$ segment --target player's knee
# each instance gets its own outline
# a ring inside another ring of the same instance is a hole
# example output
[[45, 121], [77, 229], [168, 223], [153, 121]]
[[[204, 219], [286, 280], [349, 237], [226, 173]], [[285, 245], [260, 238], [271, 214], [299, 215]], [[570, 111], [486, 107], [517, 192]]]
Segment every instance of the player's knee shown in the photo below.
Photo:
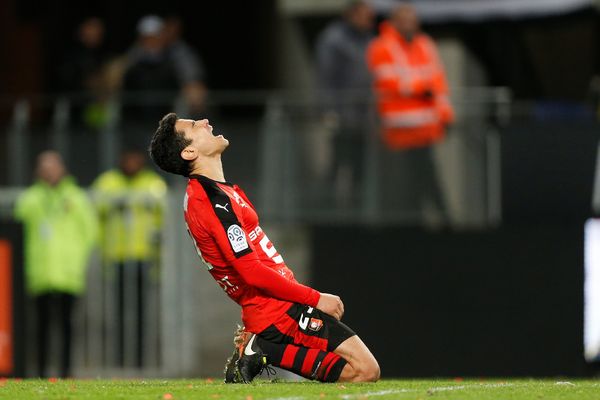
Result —
[[380, 368], [377, 362], [373, 361], [368, 367], [366, 370], [365, 374], [366, 382], [377, 382], [380, 378]]
[[372, 382], [376, 382], [380, 379], [381, 375], [381, 371], [379, 366], [377, 362], [375, 360], [374, 366], [371, 372], [371, 380]]
[[380, 368], [377, 361], [373, 360], [363, 363], [357, 371], [356, 370], [357, 374], [354, 380], [357, 382], [377, 382], [380, 378]]

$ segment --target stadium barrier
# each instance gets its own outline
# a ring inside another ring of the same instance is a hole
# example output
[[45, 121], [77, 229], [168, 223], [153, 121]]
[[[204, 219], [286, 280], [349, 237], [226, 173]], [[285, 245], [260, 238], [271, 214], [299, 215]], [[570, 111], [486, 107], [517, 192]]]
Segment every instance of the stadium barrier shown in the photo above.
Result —
[[[23, 186], [30, 182], [34, 156], [43, 149], [53, 148], [61, 152], [81, 184], [88, 185], [99, 172], [116, 165], [120, 149], [133, 147], [145, 149], [160, 117], [168, 110], [176, 110], [181, 117], [210, 117], [215, 130], [232, 140], [225, 158], [232, 160], [226, 166], [227, 175], [248, 190], [262, 210], [262, 217], [279, 222], [351, 221], [372, 224], [418, 224], [436, 217], [431, 207], [399, 204], [388, 210], [379, 206], [385, 195], [380, 178], [386, 169], [381, 161], [388, 153], [381, 145], [378, 125], [369, 98], [357, 98], [355, 93], [340, 93], [340, 98], [347, 99], [347, 106], [367, 109], [360, 128], [362, 140], [344, 144], [358, 167], [349, 178], [347, 168], [337, 167], [339, 127], [323, 116], [322, 94], [318, 92], [293, 92], [271, 91], [239, 92], [216, 91], [211, 93], [205, 114], [198, 115], [188, 112], [182, 102], [170, 93], [143, 94], [126, 94], [100, 105], [81, 95], [54, 97], [40, 96], [1, 104], [13, 116], [6, 125], [0, 169], [0, 183], [9, 186]], [[510, 120], [511, 100], [509, 90], [502, 88], [463, 88], [454, 90], [453, 101], [457, 116], [456, 122], [450, 129], [447, 140], [433, 148], [441, 190], [450, 224], [457, 226], [492, 226], [501, 222], [500, 161], [500, 128]], [[391, 195], [398, 196], [413, 189], [398, 184]], [[91, 120], [90, 108], [100, 115]]]

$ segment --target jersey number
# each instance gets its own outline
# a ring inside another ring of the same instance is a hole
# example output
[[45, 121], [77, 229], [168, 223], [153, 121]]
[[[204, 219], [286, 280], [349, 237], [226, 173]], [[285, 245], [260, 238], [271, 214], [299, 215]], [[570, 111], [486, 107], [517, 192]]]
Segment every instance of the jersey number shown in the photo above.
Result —
[[266, 234], [264, 236], [259, 243], [262, 249], [268, 257], [270, 257], [276, 264], [280, 264], [284, 262], [284, 261], [281, 255], [274, 256], [277, 252], [277, 251], [274, 246], [269, 239]]
[[[302, 330], [306, 330], [307, 329], [310, 318], [307, 316], [305, 317], [302, 313], [299, 319], [299, 326]], [[311, 314], [313, 310], [312, 306], [307, 309], [307, 314]]]

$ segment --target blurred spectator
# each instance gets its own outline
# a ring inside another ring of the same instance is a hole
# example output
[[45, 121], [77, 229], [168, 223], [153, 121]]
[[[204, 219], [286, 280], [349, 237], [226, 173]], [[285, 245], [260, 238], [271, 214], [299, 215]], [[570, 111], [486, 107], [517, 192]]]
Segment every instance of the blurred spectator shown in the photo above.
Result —
[[[101, 223], [101, 240], [103, 257], [106, 265], [114, 270], [117, 289], [117, 346], [115, 350], [119, 366], [124, 366], [125, 342], [125, 307], [133, 307], [136, 318], [135, 324], [137, 345], [135, 349], [135, 362], [138, 367], [143, 366], [144, 333], [146, 300], [151, 268], [156, 267], [160, 246], [160, 234], [167, 187], [163, 179], [156, 173], [145, 167], [145, 154], [137, 150], [128, 150], [121, 155], [119, 168], [107, 171], [100, 175], [93, 184], [94, 194]], [[131, 288], [127, 295], [134, 299], [134, 304], [125, 302], [127, 286]]]
[[164, 33], [168, 51], [173, 60], [182, 90], [182, 94], [188, 108], [187, 115], [194, 116], [204, 112], [206, 97], [205, 75], [204, 68], [198, 53], [181, 38], [183, 28], [181, 20], [178, 16], [171, 16], [165, 19]]
[[371, 78], [365, 58], [365, 52], [369, 43], [373, 39], [374, 13], [366, 1], [352, 1], [345, 9], [342, 18], [331, 23], [319, 36], [316, 47], [317, 75], [319, 87], [322, 93], [323, 123], [333, 131], [333, 145], [334, 151], [333, 174], [338, 205], [348, 205], [351, 194], [357, 192], [356, 187], [360, 182], [364, 153], [365, 138], [367, 133]]
[[93, 17], [85, 20], [80, 24], [77, 30], [75, 44], [67, 54], [60, 66], [59, 71], [61, 90], [74, 98], [73, 113], [87, 125], [93, 127], [99, 127], [105, 123], [106, 115], [105, 104], [110, 92], [110, 85], [108, 80], [107, 69], [109, 58], [104, 46], [105, 29], [103, 20]]
[[167, 25], [159, 16], [150, 15], [142, 18], [137, 25], [138, 37], [137, 44], [127, 53], [126, 68], [122, 88], [126, 91], [151, 91], [159, 93], [157, 98], [143, 97], [144, 106], [137, 109], [137, 114], [151, 119], [153, 124], [157, 114], [161, 116], [173, 108], [171, 95], [180, 92], [184, 97], [191, 112], [199, 112], [203, 110], [205, 98], [205, 88], [203, 82], [203, 71], [198, 57], [193, 50], [180, 39], [181, 28], [177, 19], [171, 19]]
[[367, 58], [374, 77], [374, 85], [382, 128], [383, 141], [389, 151], [384, 160], [382, 179], [382, 201], [397, 211], [420, 212], [423, 200], [428, 198], [446, 218], [444, 203], [435, 170], [431, 145], [443, 139], [447, 125], [453, 121], [453, 111], [448, 99], [448, 90], [443, 67], [432, 39], [420, 31], [419, 21], [414, 7], [404, 2], [393, 9], [388, 20], [381, 24], [379, 36], [369, 46]]
[[37, 316], [38, 373], [40, 377], [46, 376], [46, 369], [51, 323], [55, 317], [62, 335], [62, 349], [59, 374], [66, 378], [70, 373], [71, 339], [72, 326], [71, 321], [73, 306], [76, 299], [84, 290], [88, 258], [97, 234], [97, 221], [93, 206], [82, 189], [77, 186], [73, 178], [66, 175], [66, 170], [60, 155], [53, 151], [45, 151], [38, 156], [36, 170], [39, 180], [26, 190], [17, 201], [14, 217], [23, 223], [25, 238], [25, 274], [27, 291], [34, 298]]

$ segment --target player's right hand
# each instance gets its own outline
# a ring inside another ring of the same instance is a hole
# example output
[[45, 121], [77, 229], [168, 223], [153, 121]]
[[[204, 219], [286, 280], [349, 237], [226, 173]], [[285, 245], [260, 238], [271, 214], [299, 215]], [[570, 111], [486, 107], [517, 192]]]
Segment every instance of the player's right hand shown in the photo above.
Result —
[[326, 293], [320, 293], [320, 298], [316, 307], [318, 309], [332, 316], [340, 321], [344, 313], [344, 306], [342, 301], [339, 296]]

